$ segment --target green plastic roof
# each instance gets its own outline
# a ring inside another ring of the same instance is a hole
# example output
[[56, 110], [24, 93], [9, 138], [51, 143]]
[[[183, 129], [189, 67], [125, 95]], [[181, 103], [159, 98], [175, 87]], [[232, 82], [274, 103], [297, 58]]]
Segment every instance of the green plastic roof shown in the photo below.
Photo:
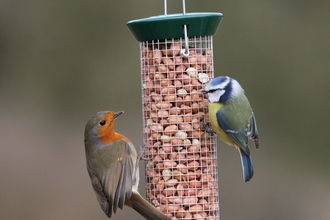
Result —
[[133, 20], [126, 23], [128, 27], [139, 42], [161, 39], [179, 38], [184, 37], [183, 25], [187, 25], [187, 31], [188, 37], [196, 36], [200, 36], [213, 35], [215, 34], [223, 16], [221, 13], [188, 13], [184, 15], [182, 14], [176, 14], [155, 16], [141, 19]]

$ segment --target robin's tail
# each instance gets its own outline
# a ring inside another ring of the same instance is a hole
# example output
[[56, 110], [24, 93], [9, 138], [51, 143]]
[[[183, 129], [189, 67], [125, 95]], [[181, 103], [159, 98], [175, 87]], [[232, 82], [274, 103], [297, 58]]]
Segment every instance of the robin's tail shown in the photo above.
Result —
[[126, 201], [126, 205], [130, 206], [131, 207], [139, 213], [145, 218], [148, 220], [171, 220], [171, 218], [170, 218], [163, 213], [148, 202], [137, 192], [135, 192], [133, 191], [131, 196], [130, 199]]

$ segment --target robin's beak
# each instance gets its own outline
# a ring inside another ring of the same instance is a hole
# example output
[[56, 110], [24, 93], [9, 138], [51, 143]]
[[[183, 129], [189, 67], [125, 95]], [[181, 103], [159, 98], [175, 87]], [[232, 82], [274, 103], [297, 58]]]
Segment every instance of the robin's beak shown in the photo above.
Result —
[[118, 111], [117, 113], [116, 111], [113, 117], [113, 119], [115, 119], [119, 116], [125, 112], [123, 111]]

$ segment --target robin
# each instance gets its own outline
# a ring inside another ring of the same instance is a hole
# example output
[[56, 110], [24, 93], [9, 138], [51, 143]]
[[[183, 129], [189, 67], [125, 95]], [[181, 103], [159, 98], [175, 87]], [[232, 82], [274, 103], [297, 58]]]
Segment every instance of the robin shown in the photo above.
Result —
[[139, 168], [138, 164], [142, 153], [138, 155], [135, 147], [127, 137], [114, 131], [114, 120], [124, 112], [122, 111], [115, 112], [111, 111], [100, 111], [93, 115], [86, 125], [84, 137], [87, 168], [91, 181], [94, 190], [98, 201], [102, 209], [109, 218], [111, 217], [113, 212], [116, 213], [118, 206], [121, 210], [124, 205], [131, 207], [148, 220], [169, 220], [171, 219], [148, 202], [138, 193], [139, 173]]

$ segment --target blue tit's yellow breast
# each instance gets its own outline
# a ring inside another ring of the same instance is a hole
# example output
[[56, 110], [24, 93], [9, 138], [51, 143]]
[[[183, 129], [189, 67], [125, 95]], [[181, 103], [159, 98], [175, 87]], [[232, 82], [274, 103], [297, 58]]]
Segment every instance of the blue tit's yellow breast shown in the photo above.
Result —
[[217, 114], [217, 111], [223, 107], [223, 104], [221, 103], [209, 103], [209, 117], [211, 124], [212, 128], [216, 133], [221, 140], [228, 144], [233, 146], [238, 147], [236, 143], [225, 133], [223, 129], [219, 126], [216, 114]]

